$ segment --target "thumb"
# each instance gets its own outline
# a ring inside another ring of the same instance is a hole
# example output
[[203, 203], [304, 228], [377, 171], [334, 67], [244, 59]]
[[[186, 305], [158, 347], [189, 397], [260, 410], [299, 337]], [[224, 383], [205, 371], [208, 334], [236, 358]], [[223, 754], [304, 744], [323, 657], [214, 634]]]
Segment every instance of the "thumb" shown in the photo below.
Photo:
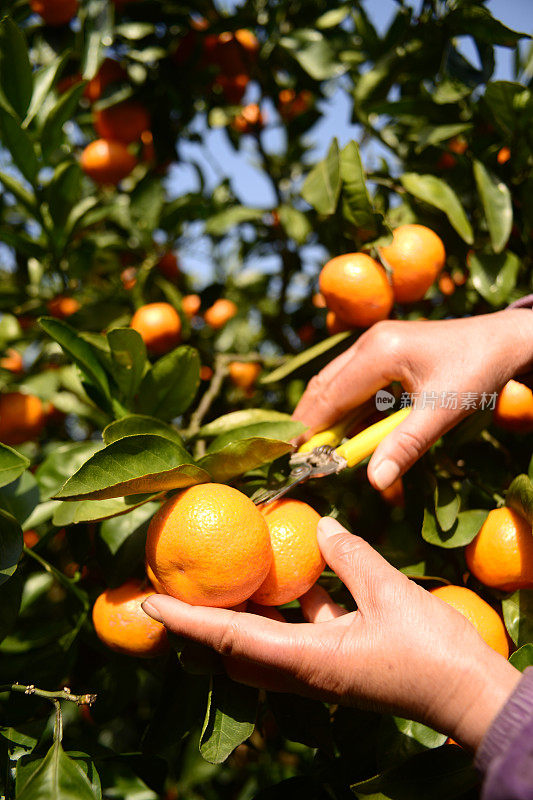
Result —
[[317, 529], [317, 536], [320, 549], [327, 563], [334, 571], [350, 591], [359, 606], [373, 597], [375, 590], [382, 583], [392, 582], [399, 574], [395, 568], [391, 565], [375, 550], [364, 539], [349, 532], [337, 521], [330, 517], [324, 517], [319, 521]]
[[376, 489], [383, 490], [387, 488], [410, 468], [429, 448], [436, 441], [460, 419], [465, 415], [465, 411], [426, 407], [421, 409], [413, 408], [405, 420], [386, 436], [376, 449], [367, 469], [368, 479]]

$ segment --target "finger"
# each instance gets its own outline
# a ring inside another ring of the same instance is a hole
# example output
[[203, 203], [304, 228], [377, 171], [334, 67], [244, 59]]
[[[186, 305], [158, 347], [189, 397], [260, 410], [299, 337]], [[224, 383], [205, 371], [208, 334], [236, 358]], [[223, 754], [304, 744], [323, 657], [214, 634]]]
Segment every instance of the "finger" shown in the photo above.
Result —
[[397, 354], [401, 351], [401, 344], [398, 340], [398, 334], [404, 329], [396, 327], [404, 323], [390, 322], [379, 324], [362, 335], [355, 344], [329, 364], [311, 380], [293, 414], [293, 418], [306, 424], [311, 432], [325, 429], [347, 414], [352, 409], [370, 398], [376, 391], [394, 380], [402, 380], [404, 373], [401, 357]]
[[333, 601], [325, 589], [318, 584], [316, 584], [298, 599], [305, 619], [312, 623], [327, 622], [349, 613], [344, 609]]
[[[304, 625], [292, 625], [245, 612], [237, 612], [226, 609], [193, 606], [166, 595], [152, 595], [141, 605], [148, 615], [161, 622], [173, 632], [209, 646], [224, 656], [240, 658], [289, 670], [294, 667], [301, 644], [301, 629]], [[299, 635], [294, 632], [298, 627]]]
[[327, 563], [340, 578], [349, 590], [356, 601], [360, 611], [368, 601], [374, 600], [381, 584], [390, 584], [405, 578], [361, 537], [351, 534], [338, 522], [330, 517], [324, 517], [318, 522], [317, 535], [320, 549]]
[[368, 465], [367, 472], [369, 480], [376, 489], [382, 490], [388, 488], [395, 480], [406, 472], [428, 449], [436, 441], [466, 415], [465, 410], [455, 410], [440, 408], [429, 408], [418, 409], [414, 408], [402, 423], [386, 436], [376, 449]]
[[273, 606], [265, 606], [258, 604], [250, 602], [248, 605], [248, 612], [274, 620], [282, 622], [286, 622], [285, 618], [277, 608]]

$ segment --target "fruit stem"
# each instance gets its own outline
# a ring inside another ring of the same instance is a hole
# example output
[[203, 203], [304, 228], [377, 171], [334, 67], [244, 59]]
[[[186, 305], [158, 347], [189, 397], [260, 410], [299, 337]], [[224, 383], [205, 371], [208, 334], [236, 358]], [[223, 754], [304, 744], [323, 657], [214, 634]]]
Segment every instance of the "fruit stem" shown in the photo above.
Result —
[[72, 694], [69, 688], [65, 687], [61, 690], [53, 691], [49, 691], [36, 688], [34, 685], [27, 685], [16, 683], [0, 685], [0, 693], [9, 691], [14, 692], [23, 693], [27, 695], [34, 695], [48, 699], [56, 705], [56, 711], [59, 704], [59, 700], [67, 700], [75, 703], [79, 706], [86, 705], [90, 706], [95, 702], [97, 695], [88, 693], [79, 695]]

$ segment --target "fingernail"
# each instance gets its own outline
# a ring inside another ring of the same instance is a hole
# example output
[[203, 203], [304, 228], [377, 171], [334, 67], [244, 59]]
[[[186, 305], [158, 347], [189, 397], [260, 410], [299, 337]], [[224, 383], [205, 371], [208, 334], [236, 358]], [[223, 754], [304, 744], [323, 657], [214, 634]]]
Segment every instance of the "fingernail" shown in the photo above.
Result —
[[388, 459], [385, 459], [379, 463], [373, 470], [372, 475], [374, 486], [381, 491], [387, 488], [398, 478], [400, 471], [398, 464]]
[[317, 528], [317, 532], [319, 532], [322, 537], [328, 538], [343, 532], [345, 532], [343, 527], [338, 521], [331, 517], [324, 517], [320, 519]]
[[144, 612], [152, 618], [161, 623], [165, 623], [164, 622], [163, 618], [158, 610], [149, 598], [140, 604]]

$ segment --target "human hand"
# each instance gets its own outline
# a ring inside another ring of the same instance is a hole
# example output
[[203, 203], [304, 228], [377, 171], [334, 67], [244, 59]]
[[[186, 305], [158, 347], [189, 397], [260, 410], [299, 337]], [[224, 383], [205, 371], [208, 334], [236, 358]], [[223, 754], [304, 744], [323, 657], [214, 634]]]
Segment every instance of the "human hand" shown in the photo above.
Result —
[[318, 585], [299, 600], [307, 623], [291, 624], [283, 621], [277, 609], [267, 611], [268, 617], [216, 608], [192, 606], [165, 595], [153, 595], [142, 604], [145, 611], [176, 633], [210, 646], [223, 655], [229, 676], [244, 683], [280, 691], [292, 691], [332, 702], [394, 712], [428, 724], [448, 734], [463, 745], [475, 749], [492, 721], [518, 682], [521, 673], [487, 645], [464, 616], [396, 570], [364, 540], [350, 534], [332, 518], [323, 518], [318, 525], [318, 539], [323, 555], [354, 596], [358, 610], [349, 613], [335, 603]]
[[[372, 326], [355, 343], [311, 380], [292, 416], [307, 425], [312, 433], [328, 428], [392, 381], [399, 381], [408, 393], [434, 393], [437, 398], [444, 392], [472, 392], [479, 396], [499, 391], [510, 378], [526, 371], [533, 363], [533, 314], [530, 310], [520, 309], [455, 320], [410, 322], [406, 321], [384, 321]], [[460, 408], [459, 400], [457, 409], [438, 407], [414, 408], [405, 420], [380, 443], [368, 465], [368, 479], [378, 489], [385, 489], [409, 468], [437, 439], [472, 411]]]

